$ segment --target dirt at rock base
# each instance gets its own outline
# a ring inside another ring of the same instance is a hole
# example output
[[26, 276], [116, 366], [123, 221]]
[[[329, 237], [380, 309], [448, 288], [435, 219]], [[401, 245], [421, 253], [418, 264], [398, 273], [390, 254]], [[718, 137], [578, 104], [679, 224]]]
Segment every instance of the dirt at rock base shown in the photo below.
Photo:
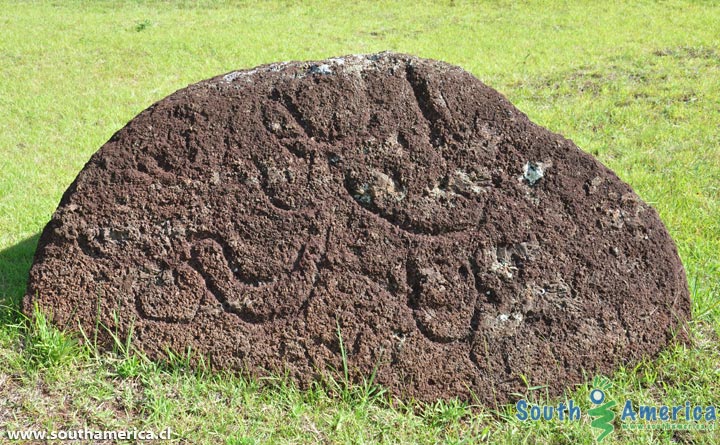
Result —
[[[509, 402], [526, 389], [521, 374], [533, 385], [548, 385], [551, 397], [599, 372], [610, 373], [618, 366], [656, 355], [674, 338], [685, 339], [684, 324], [691, 314], [686, 278], [674, 244], [656, 213], [613, 173], [568, 140], [534, 124], [501, 95], [458, 67], [401, 54], [381, 53], [308, 62], [272, 64], [209, 79], [176, 92], [142, 112], [95, 153], [66, 193], [39, 241], [23, 310], [29, 314], [34, 303], [50, 313], [58, 326], [91, 334], [102, 325], [122, 338], [133, 331], [133, 344], [155, 359], [187, 348], [206, 357], [215, 368], [231, 369], [255, 376], [284, 373], [304, 387], [330, 369], [343, 370], [337, 326], [347, 350], [349, 370], [356, 381], [377, 369], [377, 381], [397, 396], [427, 401], [456, 397], [490, 404]], [[110, 342], [105, 328], [99, 328], [100, 341]]]

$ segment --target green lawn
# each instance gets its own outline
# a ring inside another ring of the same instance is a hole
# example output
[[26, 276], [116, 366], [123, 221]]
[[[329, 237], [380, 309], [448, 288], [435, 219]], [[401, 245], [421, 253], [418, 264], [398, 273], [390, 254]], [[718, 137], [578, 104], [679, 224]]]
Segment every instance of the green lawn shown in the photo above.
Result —
[[[586, 416], [579, 422], [519, 422], [512, 407], [475, 407], [460, 403], [400, 404], [366, 389], [330, 382], [303, 393], [281, 380], [263, 383], [187, 369], [183, 356], [163, 364], [152, 364], [118, 346], [115, 353], [97, 353], [44, 325], [41, 318], [30, 330], [22, 329], [17, 311], [38, 237], [67, 187], [93, 153], [131, 118], [157, 100], [186, 85], [227, 71], [275, 61], [313, 59], [390, 49], [458, 64], [504, 94], [537, 123], [568, 137], [611, 168], [657, 210], [677, 244], [688, 275], [693, 299], [692, 346], [669, 349], [655, 360], [616, 373], [608, 396], [622, 404], [626, 398], [649, 405], [685, 403], [720, 406], [720, 130], [720, 6], [708, 1], [623, 2], [601, 3], [556, 1], [525, 3], [497, 1], [478, 4], [455, 1], [423, 4], [364, 2], [203, 2], [100, 1], [0, 2], [0, 320], [0, 443], [5, 443], [3, 429], [172, 429], [172, 443], [242, 444], [263, 443], [594, 443], [597, 433]], [[616, 420], [616, 431], [602, 443], [717, 443], [720, 431], [621, 431]], [[591, 375], [587, 384], [567, 391], [586, 412]], [[541, 389], [528, 388], [528, 398], [546, 401]]]

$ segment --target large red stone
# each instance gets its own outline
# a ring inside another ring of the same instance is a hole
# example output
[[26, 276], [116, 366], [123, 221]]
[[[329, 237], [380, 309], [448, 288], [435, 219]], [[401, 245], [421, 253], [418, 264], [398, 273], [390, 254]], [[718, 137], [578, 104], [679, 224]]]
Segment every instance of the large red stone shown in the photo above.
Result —
[[458, 67], [405, 55], [384, 53], [313, 62], [272, 64], [209, 79], [172, 94], [135, 117], [93, 156], [66, 193], [40, 239], [23, 308], [29, 314], [34, 302], [51, 313], [55, 324], [109, 341], [106, 329], [124, 338], [133, 330], [132, 343], [154, 359], [189, 349], [208, 358], [213, 366], [258, 375], [285, 372], [303, 386], [332, 369], [343, 370], [336, 326], [340, 326], [351, 374], [357, 380], [377, 369], [377, 381], [397, 395], [425, 400], [475, 396], [484, 403], [506, 402], [525, 388], [521, 375], [557, 394], [595, 372], [611, 372], [615, 366], [654, 356], [668, 344], [690, 315], [690, 301], [684, 272], [673, 243], [657, 214], [613, 173], [568, 140], [534, 124], [501, 95]]

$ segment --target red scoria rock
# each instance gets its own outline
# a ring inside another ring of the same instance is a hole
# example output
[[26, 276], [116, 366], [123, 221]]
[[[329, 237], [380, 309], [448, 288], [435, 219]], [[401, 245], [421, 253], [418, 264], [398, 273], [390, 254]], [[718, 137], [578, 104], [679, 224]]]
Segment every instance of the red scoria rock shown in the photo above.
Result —
[[28, 315], [35, 303], [50, 313], [55, 324], [110, 343], [109, 330], [123, 338], [132, 331], [132, 343], [154, 359], [189, 348], [217, 367], [256, 376], [284, 373], [304, 387], [323, 373], [343, 369], [337, 326], [345, 346], [350, 374], [357, 381], [377, 370], [377, 381], [397, 396], [429, 401], [455, 397], [487, 403], [508, 402], [525, 388], [521, 375], [556, 395], [592, 374], [654, 356], [667, 345], [690, 316], [690, 300], [684, 271], [671, 238], [655, 212], [609, 169], [562, 137], [532, 123], [504, 97], [458, 67], [401, 54], [382, 53], [309, 62], [272, 64], [209, 79], [178, 91], [139, 114], [95, 153], [65, 194], [39, 242], [23, 307]]

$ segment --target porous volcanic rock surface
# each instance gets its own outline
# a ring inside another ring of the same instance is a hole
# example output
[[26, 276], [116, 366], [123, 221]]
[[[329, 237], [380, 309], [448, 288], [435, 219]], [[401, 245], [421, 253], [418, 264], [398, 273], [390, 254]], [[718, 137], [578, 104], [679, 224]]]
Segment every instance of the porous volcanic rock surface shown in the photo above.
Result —
[[208, 358], [213, 367], [236, 370], [254, 376], [285, 373], [304, 387], [327, 372], [341, 374], [340, 330], [352, 379], [358, 380], [377, 369], [377, 381], [399, 396], [427, 401], [455, 397], [487, 403], [508, 402], [525, 389], [521, 374], [533, 385], [548, 385], [552, 396], [596, 373], [658, 354], [691, 315], [686, 278], [674, 244], [656, 213], [612, 172], [568, 140], [534, 124], [501, 95], [458, 67], [401, 54], [381, 53], [308, 62], [271, 64], [212, 78], [176, 92], [139, 114], [94, 154], [64, 195], [40, 239], [23, 307], [29, 315], [34, 303], [51, 313], [56, 324], [108, 341], [107, 329], [122, 338], [132, 332], [132, 343], [153, 358], [163, 358], [167, 350], [195, 352]]

